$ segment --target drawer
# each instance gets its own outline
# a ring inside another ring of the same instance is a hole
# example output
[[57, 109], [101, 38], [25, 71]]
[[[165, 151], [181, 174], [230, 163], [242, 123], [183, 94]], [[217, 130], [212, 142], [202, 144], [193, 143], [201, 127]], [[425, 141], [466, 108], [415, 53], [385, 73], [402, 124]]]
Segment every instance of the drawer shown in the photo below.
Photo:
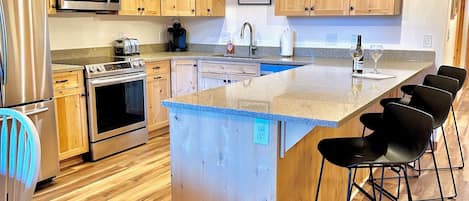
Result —
[[169, 73], [170, 71], [170, 62], [169, 60], [166, 60], [162, 61], [152, 62], [148, 62], [144, 65], [146, 65], [146, 71], [147, 75], [162, 74]]
[[66, 89], [59, 90], [55, 90], [54, 92], [54, 96], [55, 98], [59, 98], [72, 95], [80, 94], [84, 94], [85, 92], [85, 91], [84, 87], [80, 87], [76, 88]]
[[66, 72], [54, 73], [53, 76], [53, 82], [54, 90], [70, 89], [84, 87], [83, 78], [83, 72], [81, 71], [74, 71], [72, 72]]
[[259, 73], [259, 64], [253, 63], [247, 63], [231, 62], [227, 62], [205, 61], [200, 61], [199, 71], [203, 73], [216, 73], [237, 74], [247, 74], [258, 75]]

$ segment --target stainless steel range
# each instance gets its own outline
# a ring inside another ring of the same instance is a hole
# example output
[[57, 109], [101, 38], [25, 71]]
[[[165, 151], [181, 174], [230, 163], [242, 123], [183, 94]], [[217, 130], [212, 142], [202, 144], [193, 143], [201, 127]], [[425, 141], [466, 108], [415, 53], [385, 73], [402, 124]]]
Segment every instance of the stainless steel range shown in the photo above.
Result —
[[55, 61], [55, 63], [81, 65], [85, 66], [85, 72], [87, 95], [88, 121], [89, 129], [91, 160], [97, 160], [102, 158], [125, 150], [147, 142], [148, 136], [146, 114], [146, 75], [144, 71], [145, 63], [140, 59], [117, 58], [111, 57], [95, 57], [93, 58], [83, 58], [64, 61]]

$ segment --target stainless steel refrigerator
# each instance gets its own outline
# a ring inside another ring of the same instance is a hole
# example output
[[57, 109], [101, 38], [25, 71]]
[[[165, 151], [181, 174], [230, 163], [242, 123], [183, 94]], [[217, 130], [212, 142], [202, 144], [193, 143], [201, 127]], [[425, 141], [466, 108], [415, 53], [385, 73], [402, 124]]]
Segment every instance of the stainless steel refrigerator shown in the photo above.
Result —
[[41, 169], [39, 179], [41, 181], [55, 177], [58, 173], [59, 169], [58, 156], [58, 140], [56, 128], [55, 106], [53, 97], [52, 74], [50, 53], [46, 3], [45, 0], [0, 0], [0, 22], [1, 26], [0, 41], [0, 57], [1, 107], [12, 108], [25, 113], [32, 119], [39, 132], [41, 144]]

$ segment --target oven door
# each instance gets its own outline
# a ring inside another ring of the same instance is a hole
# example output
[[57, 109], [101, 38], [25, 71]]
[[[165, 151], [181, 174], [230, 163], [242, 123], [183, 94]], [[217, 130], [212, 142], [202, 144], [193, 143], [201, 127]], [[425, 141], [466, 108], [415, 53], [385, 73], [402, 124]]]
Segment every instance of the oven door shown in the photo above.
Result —
[[100, 11], [118, 11], [120, 8], [120, 0], [58, 0], [58, 9], [71, 10], [81, 10]]
[[104, 78], [88, 79], [88, 110], [90, 137], [91, 142], [95, 142], [118, 135], [146, 127], [146, 82], [146, 73], [137, 73], [120, 76], [113, 76]]

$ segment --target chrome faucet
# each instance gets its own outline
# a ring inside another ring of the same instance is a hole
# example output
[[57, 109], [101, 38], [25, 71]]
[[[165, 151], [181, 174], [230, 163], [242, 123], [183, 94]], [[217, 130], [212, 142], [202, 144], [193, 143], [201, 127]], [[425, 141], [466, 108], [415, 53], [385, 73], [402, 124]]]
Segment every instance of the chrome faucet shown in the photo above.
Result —
[[241, 39], [244, 39], [244, 34], [246, 26], [249, 28], [250, 35], [249, 50], [249, 57], [252, 57], [257, 49], [257, 47], [252, 43], [254, 42], [253, 39], [254, 35], [253, 30], [253, 26], [249, 22], [245, 22], [242, 27], [241, 30], [241, 36], [240, 34]]

